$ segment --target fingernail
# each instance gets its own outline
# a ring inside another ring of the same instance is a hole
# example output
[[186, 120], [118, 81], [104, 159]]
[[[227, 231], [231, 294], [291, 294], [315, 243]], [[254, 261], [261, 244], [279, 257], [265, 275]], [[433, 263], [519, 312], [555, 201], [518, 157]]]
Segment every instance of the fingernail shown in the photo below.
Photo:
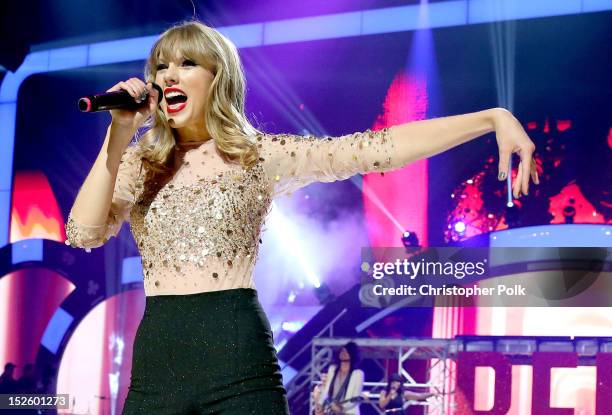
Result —
[[504, 172], [500, 172], [498, 176], [499, 180], [504, 180], [506, 177], [506, 173]]

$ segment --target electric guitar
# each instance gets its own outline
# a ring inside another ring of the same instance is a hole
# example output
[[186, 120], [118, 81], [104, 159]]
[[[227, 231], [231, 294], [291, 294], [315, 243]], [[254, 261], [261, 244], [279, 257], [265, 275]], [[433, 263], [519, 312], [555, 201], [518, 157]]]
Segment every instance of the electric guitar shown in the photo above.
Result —
[[332, 404], [336, 403], [336, 404], [340, 405], [344, 403], [352, 402], [356, 402], [360, 403], [366, 401], [367, 399], [366, 397], [362, 396], [356, 396], [358, 397], [353, 397], [345, 400], [339, 401], [328, 399], [326, 399], [324, 403], [322, 408], [323, 412], [323, 414], [327, 415], [336, 414], [332, 409]]

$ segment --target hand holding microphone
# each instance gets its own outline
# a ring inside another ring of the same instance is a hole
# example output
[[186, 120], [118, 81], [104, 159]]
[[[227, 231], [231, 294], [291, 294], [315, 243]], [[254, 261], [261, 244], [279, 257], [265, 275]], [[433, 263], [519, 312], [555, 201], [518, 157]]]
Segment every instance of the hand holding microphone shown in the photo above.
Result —
[[109, 110], [113, 119], [113, 123], [117, 125], [138, 129], [144, 122], [154, 111], [163, 98], [163, 91], [157, 84], [150, 82], [146, 84], [141, 80], [137, 78], [131, 78], [128, 80], [119, 82], [109, 89], [104, 93], [84, 97], [79, 100], [79, 109], [84, 112], [93, 112]]

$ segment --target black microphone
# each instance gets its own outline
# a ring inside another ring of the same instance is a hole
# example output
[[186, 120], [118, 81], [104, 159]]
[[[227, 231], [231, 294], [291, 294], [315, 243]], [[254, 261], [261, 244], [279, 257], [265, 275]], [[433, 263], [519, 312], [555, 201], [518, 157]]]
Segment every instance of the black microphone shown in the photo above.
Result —
[[[83, 112], [94, 112], [105, 111], [115, 109], [126, 109], [133, 110], [147, 105], [148, 101], [148, 89], [147, 91], [146, 98], [141, 103], [137, 103], [135, 98], [130, 95], [128, 91], [120, 90], [119, 91], [107, 92], [83, 97], [78, 100], [78, 109]], [[158, 105], [163, 97], [163, 92], [160, 86], [153, 82], [152, 85], [158, 92]]]

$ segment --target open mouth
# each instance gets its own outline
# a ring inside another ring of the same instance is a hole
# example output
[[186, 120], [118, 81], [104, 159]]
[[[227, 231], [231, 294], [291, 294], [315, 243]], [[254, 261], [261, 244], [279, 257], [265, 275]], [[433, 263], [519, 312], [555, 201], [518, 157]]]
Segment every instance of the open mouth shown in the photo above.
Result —
[[186, 94], [182, 91], [176, 88], [167, 88], [165, 91], [165, 99], [167, 104], [167, 108], [169, 113], [175, 113], [183, 109], [186, 105], [188, 98]]

